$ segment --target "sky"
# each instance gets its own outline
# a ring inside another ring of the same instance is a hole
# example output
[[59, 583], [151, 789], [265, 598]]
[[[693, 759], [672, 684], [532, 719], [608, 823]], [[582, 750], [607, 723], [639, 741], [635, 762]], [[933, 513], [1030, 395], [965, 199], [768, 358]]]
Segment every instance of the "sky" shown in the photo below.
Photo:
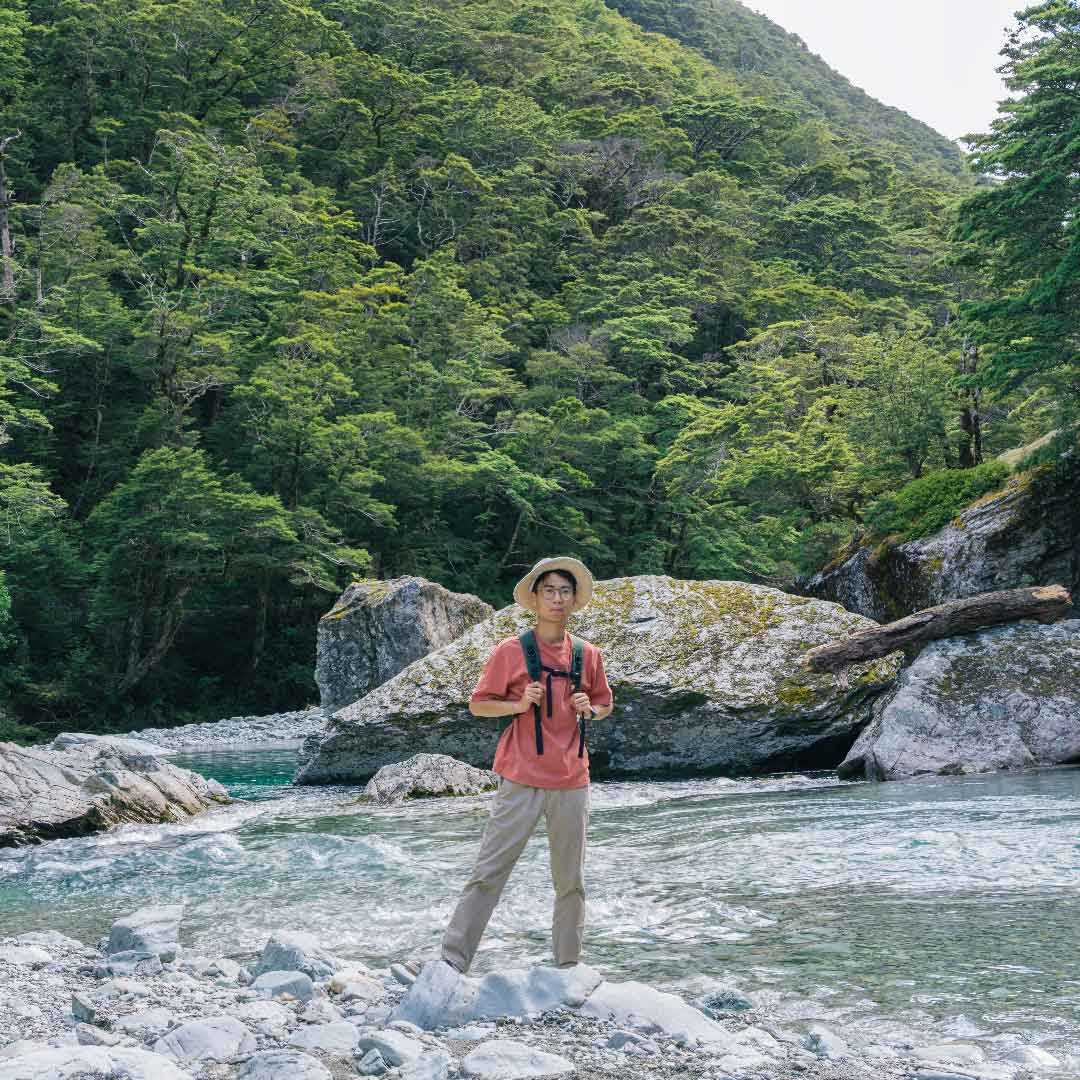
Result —
[[1014, 24], [1012, 13], [1028, 5], [1026, 0], [756, 0], [742, 1], [789, 31], [797, 34], [810, 50], [875, 99], [901, 109], [954, 140], [969, 132], [985, 132], [995, 117], [997, 102], [1010, 94], [995, 70], [1004, 60], [998, 55], [1005, 39], [1005, 28]]

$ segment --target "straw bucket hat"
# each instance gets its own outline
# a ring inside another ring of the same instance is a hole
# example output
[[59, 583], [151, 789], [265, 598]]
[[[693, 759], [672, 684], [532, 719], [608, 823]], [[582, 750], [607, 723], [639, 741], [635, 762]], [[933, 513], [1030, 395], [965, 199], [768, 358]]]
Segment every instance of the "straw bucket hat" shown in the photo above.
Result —
[[540, 560], [516, 585], [513, 592], [514, 600], [529, 611], [536, 612], [536, 595], [532, 590], [532, 585], [540, 574], [550, 570], [564, 570], [573, 574], [577, 585], [572, 610], [580, 610], [588, 604], [592, 596], [594, 583], [591, 573], [581, 561], [572, 557], [553, 557]]

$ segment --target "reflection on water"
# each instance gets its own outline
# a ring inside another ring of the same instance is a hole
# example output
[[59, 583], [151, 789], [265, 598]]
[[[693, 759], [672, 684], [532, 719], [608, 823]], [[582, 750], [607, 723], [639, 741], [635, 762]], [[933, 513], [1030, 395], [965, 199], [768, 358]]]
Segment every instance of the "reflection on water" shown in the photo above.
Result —
[[[610, 975], [702, 992], [718, 981], [738, 985], [788, 1017], [826, 1021], [857, 1041], [907, 1037], [1036, 1042], [1052, 1052], [1080, 1053], [1080, 768], [882, 784], [840, 783], [830, 774], [594, 784], [588, 862], [587, 960]], [[232, 751], [171, 759], [220, 780], [240, 802], [180, 825], [120, 827], [104, 835], [0, 852], [0, 935], [49, 926], [94, 942], [116, 917], [145, 902], [185, 902], [184, 940], [194, 949], [218, 953], [258, 949], [272, 926], [308, 929], [340, 953], [373, 962], [433, 952], [472, 863], [487, 812], [487, 798], [439, 799], [378, 809], [354, 802], [358, 787], [291, 788], [295, 751]], [[503, 964], [548, 961], [551, 889], [542, 827], [519, 862], [480, 949], [474, 972]]]

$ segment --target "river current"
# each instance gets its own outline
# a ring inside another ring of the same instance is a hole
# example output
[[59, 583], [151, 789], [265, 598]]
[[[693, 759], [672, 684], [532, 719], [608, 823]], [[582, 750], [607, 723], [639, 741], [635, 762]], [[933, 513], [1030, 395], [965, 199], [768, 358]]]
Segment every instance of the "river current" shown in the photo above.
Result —
[[[1080, 1052], [1080, 767], [876, 784], [838, 781], [833, 774], [779, 774], [756, 778], [593, 783], [589, 835], [585, 959], [613, 979], [635, 979], [695, 996], [723, 984], [741, 989], [787, 1021], [820, 1021], [856, 1044], [908, 1038], [920, 1043], [959, 1038], [991, 1048], [1025, 1041], [1060, 1055]], [[218, 955], [258, 949], [275, 926], [309, 930], [335, 952], [373, 964], [433, 955], [475, 854], [487, 812], [486, 798], [424, 800], [386, 809], [357, 804], [358, 787], [292, 788], [295, 750], [231, 750], [169, 759], [221, 781], [238, 802], [181, 825], [120, 827], [101, 835], [0, 851], [0, 937], [50, 927], [93, 944], [116, 918], [145, 903], [185, 903], [182, 940], [188, 950]], [[551, 889], [542, 824], [516, 867], [483, 941], [471, 974], [505, 966], [548, 962]]]

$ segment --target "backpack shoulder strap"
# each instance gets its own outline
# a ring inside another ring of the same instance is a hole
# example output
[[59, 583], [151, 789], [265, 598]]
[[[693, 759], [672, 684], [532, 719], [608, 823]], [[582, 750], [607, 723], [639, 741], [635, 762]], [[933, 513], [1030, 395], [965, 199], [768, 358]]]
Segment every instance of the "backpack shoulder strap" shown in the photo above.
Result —
[[571, 635], [572, 646], [571, 677], [572, 687], [576, 691], [580, 688], [583, 669], [584, 640], [574, 635]]
[[541, 678], [541, 661], [534, 631], [530, 629], [520, 634], [519, 639], [524, 655], [527, 670], [531, 680], [536, 681]]

